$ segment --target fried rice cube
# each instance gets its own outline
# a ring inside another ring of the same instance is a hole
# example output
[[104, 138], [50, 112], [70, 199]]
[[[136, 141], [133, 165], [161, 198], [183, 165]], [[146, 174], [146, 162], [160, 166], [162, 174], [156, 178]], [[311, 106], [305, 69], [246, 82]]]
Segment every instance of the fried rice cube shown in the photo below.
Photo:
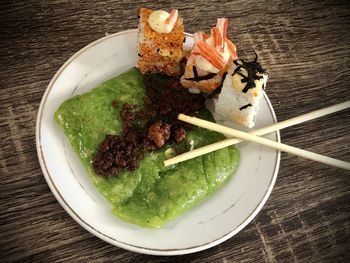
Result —
[[183, 57], [183, 43], [185, 39], [184, 30], [183, 19], [179, 16], [172, 31], [169, 33], [158, 33], [151, 28], [148, 22], [148, 18], [153, 11], [153, 10], [145, 8], [140, 8], [140, 17], [138, 31], [138, 56], [136, 65], [143, 74], [148, 73], [162, 73], [171, 76], [176, 76], [181, 74], [180, 67], [180, 62]]

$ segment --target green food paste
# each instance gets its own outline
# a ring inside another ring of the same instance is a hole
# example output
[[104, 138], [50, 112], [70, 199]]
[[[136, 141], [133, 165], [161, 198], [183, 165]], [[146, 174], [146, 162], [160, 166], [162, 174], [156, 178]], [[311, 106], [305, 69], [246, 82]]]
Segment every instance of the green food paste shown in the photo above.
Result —
[[[192, 139], [196, 148], [224, 139], [224, 135], [201, 128], [195, 128], [187, 133], [186, 140], [176, 146], [166, 145], [158, 151], [145, 153], [145, 157], [140, 161], [137, 169], [133, 172], [126, 170], [115, 176], [107, 177], [98, 176], [94, 173], [91, 162], [93, 154], [97, 151], [100, 143], [107, 134], [120, 134], [122, 130], [119, 114], [122, 106], [126, 102], [142, 107], [145, 90], [141, 74], [135, 67], [101, 84], [87, 93], [73, 97], [64, 102], [56, 112], [54, 118], [58, 125], [62, 128], [72, 147], [82, 162], [97, 189], [111, 204], [113, 208], [113, 214], [126, 221], [143, 227], [158, 228], [188, 210], [209, 194], [220, 188], [234, 173], [239, 162], [239, 154], [234, 145], [169, 167], [164, 167], [163, 162], [166, 158], [165, 151], [171, 147], [182, 147], [188, 151], [190, 147], [189, 143]], [[212, 115], [204, 109], [199, 116], [208, 120], [213, 121]], [[115, 99], [117, 108], [112, 107], [112, 103]]]

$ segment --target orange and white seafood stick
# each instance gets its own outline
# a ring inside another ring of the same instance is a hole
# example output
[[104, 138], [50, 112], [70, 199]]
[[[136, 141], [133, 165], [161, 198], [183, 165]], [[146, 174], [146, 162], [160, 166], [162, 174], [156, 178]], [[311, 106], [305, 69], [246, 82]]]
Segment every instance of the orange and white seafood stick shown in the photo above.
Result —
[[219, 18], [216, 26], [212, 28], [209, 35], [202, 32], [198, 32], [194, 34], [194, 43], [186, 65], [184, 74], [181, 79], [181, 82], [184, 87], [188, 88], [190, 92], [203, 92], [211, 95], [214, 91], [222, 86], [223, 77], [233, 60], [237, 58], [236, 49], [235, 45], [227, 38], [228, 18]]

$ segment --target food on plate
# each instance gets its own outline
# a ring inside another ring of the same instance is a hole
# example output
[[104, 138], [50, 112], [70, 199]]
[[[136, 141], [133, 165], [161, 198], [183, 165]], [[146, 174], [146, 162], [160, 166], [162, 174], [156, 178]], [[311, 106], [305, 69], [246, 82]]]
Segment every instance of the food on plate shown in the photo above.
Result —
[[146, 73], [162, 73], [171, 76], [176, 76], [180, 74], [180, 62], [183, 57], [183, 43], [185, 39], [183, 20], [179, 15], [177, 10], [173, 10], [169, 13], [162, 10], [154, 10], [143, 8], [141, 8], [138, 30], [138, 51], [137, 66], [143, 74]]
[[[177, 114], [182, 113], [194, 115], [204, 108], [204, 97], [200, 94], [188, 94], [181, 86], [176, 78], [163, 77], [148, 74], [143, 76], [143, 83], [145, 86], [145, 93], [142, 106], [128, 103], [122, 103], [119, 115], [122, 129], [120, 135], [107, 135], [100, 145], [99, 149], [92, 162], [94, 169], [97, 174], [106, 176], [115, 175], [123, 169], [135, 170], [138, 165], [138, 161], [142, 158], [145, 152], [154, 151], [160, 149], [167, 143], [171, 144], [175, 146], [186, 138], [186, 131], [183, 123], [177, 120]], [[114, 100], [111, 105], [117, 109], [120, 103]]]
[[217, 25], [211, 29], [211, 33], [209, 36], [203, 32], [197, 32], [193, 34], [194, 44], [188, 57], [183, 76], [181, 78], [181, 84], [192, 92], [203, 92], [207, 94], [211, 94], [220, 86], [227, 73], [228, 68], [231, 66], [233, 60], [237, 58], [236, 47], [227, 37], [228, 19], [226, 18], [219, 18], [217, 21]]
[[268, 76], [266, 71], [257, 60], [258, 56], [257, 55], [253, 61], [248, 62], [242, 59], [240, 60], [235, 60], [224, 80], [220, 93], [207, 102], [216, 121], [232, 121], [241, 125], [251, 128], [255, 125], [256, 116], [259, 108], [260, 101], [263, 96], [263, 89], [265, 89]]
[[[165, 168], [163, 162], [170, 155], [187, 151], [193, 147], [200, 147], [224, 139], [223, 135], [208, 130], [182, 124], [175, 120], [178, 110], [212, 121], [214, 121], [209, 111], [205, 109], [202, 94], [189, 94], [179, 83], [177, 79], [155, 75], [142, 75], [138, 69], [133, 68], [99, 85], [87, 93], [73, 97], [64, 102], [55, 113], [55, 121], [64, 132], [72, 147], [80, 159], [98, 190], [110, 203], [116, 216], [126, 221], [143, 227], [158, 228], [188, 210], [208, 195], [218, 189], [233, 176], [239, 162], [239, 151], [233, 146], [181, 163]], [[105, 154], [105, 163], [95, 163], [100, 153]], [[122, 160], [120, 153], [129, 157]], [[135, 140], [141, 147], [135, 147]]]
[[[54, 116], [56, 122], [61, 127], [77, 155], [81, 160], [97, 189], [112, 205], [114, 215], [126, 221], [144, 227], [158, 228], [192, 207], [204, 198], [221, 187], [234, 174], [239, 162], [239, 152], [233, 145], [187, 161], [165, 167], [163, 161], [174, 156], [224, 139], [222, 134], [183, 123], [177, 119], [179, 112], [211, 121], [218, 120], [230, 120], [249, 127], [254, 125], [257, 110], [267, 79], [267, 73], [256, 60], [249, 62], [237, 58], [236, 47], [227, 37], [228, 19], [219, 17], [209, 36], [201, 31], [194, 34], [194, 44], [188, 56], [183, 58], [184, 27], [182, 19], [176, 9], [170, 12], [141, 8], [137, 42], [138, 54], [136, 67], [110, 79], [84, 94], [72, 97], [60, 105]], [[205, 101], [212, 106], [209, 112], [205, 107]], [[181, 69], [183, 59], [187, 60], [185, 68]]]

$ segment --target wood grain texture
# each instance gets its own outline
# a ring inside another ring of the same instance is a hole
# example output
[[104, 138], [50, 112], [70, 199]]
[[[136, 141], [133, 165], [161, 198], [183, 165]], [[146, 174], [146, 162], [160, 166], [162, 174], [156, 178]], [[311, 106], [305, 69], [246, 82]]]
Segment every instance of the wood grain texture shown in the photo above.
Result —
[[[350, 99], [350, 4], [345, 1], [255, 1], [251, 0], [231, 1], [159, 1], [153, 3], [144, 1], [40, 1], [1, 1], [0, 8], [0, 141], [1, 145], [0, 152], [0, 257], [2, 262], [262, 262], [350, 262], [350, 176], [349, 172], [282, 153], [281, 166], [277, 181], [271, 196], [262, 210], [250, 224], [238, 234], [220, 245], [202, 252], [178, 257], [156, 257], [133, 253], [110, 245], [92, 235], [78, 225], [63, 209], [55, 199], [45, 181], [38, 163], [35, 146], [35, 119], [42, 95], [51, 78], [63, 63], [79, 49], [108, 33], [112, 33], [137, 27], [137, 11], [140, 6], [168, 9], [176, 6], [184, 18], [187, 32], [193, 32], [200, 29], [208, 30], [214, 23], [217, 17], [228, 17], [231, 21], [229, 34], [237, 45], [241, 57], [252, 57], [254, 50], [259, 54], [262, 64], [267, 66], [270, 77], [267, 91], [280, 121], [294, 116]], [[282, 131], [282, 139], [284, 143], [350, 162], [350, 110], [293, 127]]]

